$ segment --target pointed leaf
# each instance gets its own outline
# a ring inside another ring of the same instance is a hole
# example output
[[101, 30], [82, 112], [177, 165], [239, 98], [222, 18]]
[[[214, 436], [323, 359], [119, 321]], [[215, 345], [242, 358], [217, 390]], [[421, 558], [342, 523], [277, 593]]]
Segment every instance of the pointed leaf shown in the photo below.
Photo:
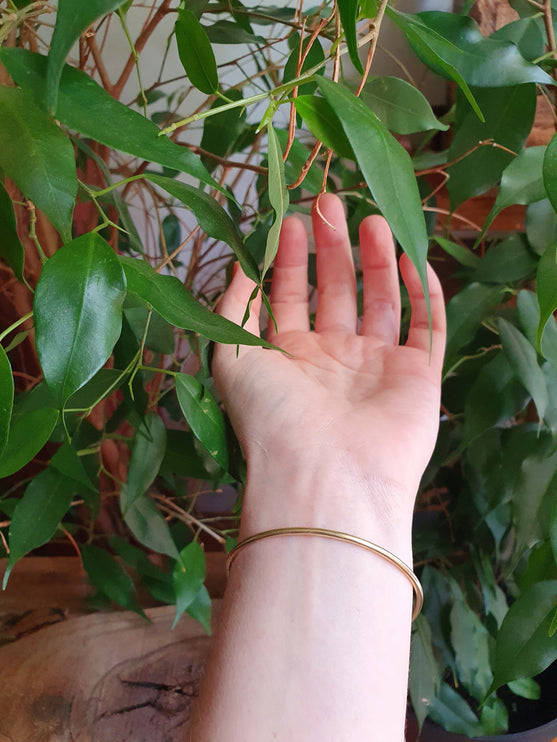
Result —
[[194, 299], [192, 295], [176, 277], [159, 275], [149, 264], [141, 260], [120, 256], [120, 261], [124, 269], [127, 281], [127, 288], [129, 292], [141, 298], [148, 303], [168, 322], [177, 327], [196, 332], [216, 342], [246, 345], [254, 345], [272, 348], [273, 346], [226, 319], [212, 312]]
[[134, 536], [140, 543], [157, 552], [168, 555], [174, 559], [178, 559], [179, 555], [168, 525], [150, 497], [146, 495], [141, 495], [130, 505], [125, 501], [126, 493], [122, 489], [120, 500], [121, 509], [124, 514], [124, 521]]
[[[297, 34], [290, 38], [294, 43], [291, 54], [284, 66], [283, 77], [283, 84], [288, 82], [296, 78], [299, 59], [299, 54], [300, 36]], [[313, 42], [308, 52], [301, 67], [300, 74], [305, 73], [324, 62], [325, 58], [322, 46], [317, 37]], [[298, 86], [298, 95], [312, 95], [316, 88], [316, 83], [312, 82]], [[305, 54], [310, 39], [307, 36], [302, 43], [302, 51]], [[318, 70], [317, 74], [324, 74], [325, 68], [324, 66]]]
[[489, 248], [476, 266], [476, 270], [472, 273], [471, 280], [485, 283], [495, 283], [503, 285], [518, 281], [523, 281], [527, 278], [534, 275], [537, 265], [536, 257], [528, 247], [526, 241], [522, 235], [514, 233], [499, 243]]
[[14, 394], [14, 386], [11, 366], [9, 360], [3, 347], [0, 344], [0, 467], [1, 465], [2, 455], [6, 447], [10, 428]]
[[32, 95], [17, 88], [0, 86], [0, 137], [2, 144], [0, 151], [0, 166], [22, 191], [50, 220], [65, 241], [71, 240], [71, 226], [77, 188], [77, 178], [73, 147], [68, 138], [52, 119], [35, 105]]
[[394, 235], [416, 268], [422, 283], [429, 315], [429, 296], [426, 273], [426, 263], [428, 247], [428, 237], [418, 189], [411, 160], [408, 154], [372, 112], [368, 110], [364, 103], [343, 87], [325, 78], [320, 78], [318, 83], [323, 94], [339, 118], [355, 153], [363, 175], [379, 208], [387, 220]]
[[480, 260], [479, 256], [474, 253], [470, 250], [445, 238], [434, 236], [434, 240], [438, 243], [445, 252], [450, 255], [462, 265], [471, 268], [475, 268], [478, 264]]
[[147, 173], [148, 179], [165, 190], [180, 201], [185, 208], [189, 209], [194, 213], [201, 228], [210, 236], [227, 243], [233, 250], [245, 274], [256, 283], [260, 282], [259, 270], [243, 244], [242, 237], [232, 219], [214, 198], [193, 187], [179, 181], [163, 176]]
[[130, 576], [116, 560], [106, 550], [90, 545], [82, 545], [81, 550], [83, 566], [90, 580], [94, 587], [123, 608], [134, 611], [145, 617], [145, 615], [138, 602], [135, 586]]
[[46, 262], [37, 285], [34, 300], [34, 310], [37, 350], [48, 387], [55, 397], [61, 409], [69, 397], [86, 383], [107, 361], [120, 334], [126, 285], [122, 267], [110, 246], [97, 233], [90, 233], [76, 239], [59, 250]]
[[124, 516], [136, 499], [145, 493], [153, 482], [158, 473], [164, 456], [166, 444], [166, 428], [161, 418], [157, 414], [151, 413], [146, 415], [141, 426], [137, 431], [133, 442], [127, 480], [121, 491], [121, 500], [125, 505]]
[[212, 602], [207, 588], [203, 585], [194, 600], [189, 606], [187, 610], [188, 614], [202, 625], [208, 635], [211, 635], [211, 616]]
[[[539, 304], [536, 296], [532, 291], [522, 290], [518, 293], [517, 306], [520, 323], [524, 333], [534, 347], [537, 347], [537, 334], [540, 321], [540, 317]], [[554, 316], [550, 316], [547, 323], [542, 337], [541, 350], [543, 356], [557, 369], [557, 321]]]
[[218, 71], [211, 43], [203, 27], [193, 12], [183, 8], [178, 11], [178, 18], [175, 25], [175, 33], [180, 59], [187, 75], [191, 83], [202, 92], [208, 95], [216, 93], [218, 89]]
[[433, 652], [431, 630], [426, 618], [422, 615], [416, 619], [412, 636], [411, 658], [409, 680], [409, 691], [413, 709], [416, 715], [420, 729], [428, 714], [430, 699], [434, 697], [439, 684], [440, 676], [440, 671]]
[[0, 479], [16, 472], [33, 459], [46, 443], [50, 437], [58, 419], [58, 411], [47, 407], [43, 407], [27, 413], [13, 416], [11, 422], [7, 443], [0, 460]]
[[540, 351], [543, 347], [542, 339], [544, 331], [557, 307], [557, 243], [553, 243], [548, 246], [541, 258], [538, 265], [536, 284], [536, 290], [540, 311], [540, 318], [536, 340], [537, 346]]
[[[139, 113], [117, 101], [97, 83], [82, 71], [66, 65], [61, 78], [56, 117], [66, 127], [109, 147], [188, 174], [204, 183], [220, 189], [218, 185], [210, 176], [198, 157], [186, 147], [179, 146], [167, 137], [159, 137], [160, 128]], [[0, 49], [0, 58], [14, 80], [22, 88], [30, 92], [35, 99], [40, 99], [45, 83], [47, 60], [45, 56], [27, 50], [15, 48]]]
[[543, 179], [546, 192], [555, 211], [557, 211], [557, 133], [552, 138], [547, 146], [543, 164]]
[[447, 344], [445, 358], [445, 366], [449, 369], [456, 358], [456, 353], [473, 339], [481, 323], [490, 316], [499, 303], [504, 292], [500, 287], [486, 286], [478, 283], [474, 283], [469, 285], [451, 299], [447, 306]]
[[358, 50], [356, 21], [358, 16], [359, 0], [338, 0], [338, 8], [342, 25], [345, 35], [345, 39], [348, 49], [350, 58], [354, 66], [361, 75], [364, 72], [362, 64], [359, 58]]
[[409, 83], [399, 78], [387, 76], [369, 79], [362, 92], [361, 97], [368, 106], [388, 129], [399, 134], [409, 134], [422, 131], [433, 130], [446, 131], [449, 127], [438, 120], [434, 114], [428, 101], [418, 89]]
[[430, 717], [439, 724], [447, 731], [474, 737], [480, 735], [483, 731], [478, 719], [464, 698], [460, 695], [447, 683], [442, 681], [440, 685], [439, 694], [430, 701]]
[[82, 460], [73, 446], [69, 443], [65, 441], [52, 458], [50, 464], [50, 468], [54, 469], [67, 478], [78, 484], [94, 493], [98, 493], [98, 488], [93, 485], [83, 465]]
[[310, 95], [301, 95], [294, 100], [297, 113], [301, 116], [304, 122], [315, 138], [321, 141], [339, 156], [352, 160], [356, 159], [354, 152], [347, 138], [342, 125], [333, 108], [326, 99]]
[[289, 195], [286, 187], [283, 156], [278, 138], [271, 124], [267, 127], [268, 137], [268, 190], [269, 200], [275, 214], [273, 222], [268, 233], [262, 275], [265, 276], [277, 253], [280, 233], [284, 216], [288, 208], [289, 202]]
[[523, 678], [512, 681], [507, 684], [509, 688], [515, 695], [532, 700], [539, 700], [541, 696], [541, 690], [539, 684], [532, 679], [527, 678]]
[[194, 434], [224, 471], [228, 470], [228, 452], [224, 417], [214, 398], [203, 386], [198, 380], [191, 376], [184, 374], [177, 374], [175, 378], [176, 390], [180, 407], [189, 426]]
[[27, 487], [22, 498], [16, 506], [9, 530], [9, 544], [10, 550], [7, 569], [4, 575], [3, 589], [5, 589], [10, 572], [17, 561], [30, 551], [41, 546], [52, 538], [60, 522], [66, 513], [70, 506], [75, 487], [74, 483], [55, 471], [48, 469], [39, 474]]
[[266, 42], [264, 38], [258, 35], [253, 34], [243, 28], [237, 23], [225, 20], [219, 20], [209, 26], [203, 26], [207, 36], [212, 44], [265, 44]]
[[204, 548], [198, 541], [193, 541], [180, 552], [179, 558], [176, 562], [173, 573], [173, 580], [176, 596], [176, 613], [172, 628], [176, 626], [181, 616], [197, 598], [205, 580], [206, 570], [206, 562]]
[[[203, 133], [200, 148], [219, 157], [226, 157], [233, 148], [235, 143], [246, 127], [246, 112], [245, 108], [231, 108], [217, 115], [211, 116], [206, 118], [203, 125]], [[201, 160], [210, 172], [218, 166], [218, 159], [202, 156]], [[242, 96], [242, 90], [233, 89], [226, 91], [226, 97], [231, 100], [240, 100]], [[220, 97], [212, 103], [211, 109], [217, 109], [223, 106], [224, 102]]]
[[55, 27], [50, 46], [46, 84], [46, 102], [49, 110], [56, 112], [58, 87], [65, 59], [71, 48], [81, 35], [95, 20], [119, 7], [125, 0], [89, 0], [85, 2], [81, 0], [59, 0]]
[[16, 220], [12, 202], [5, 188], [0, 181], [0, 256], [12, 269], [14, 273], [19, 280], [23, 278], [24, 256], [25, 258], [24, 248], [18, 236]]

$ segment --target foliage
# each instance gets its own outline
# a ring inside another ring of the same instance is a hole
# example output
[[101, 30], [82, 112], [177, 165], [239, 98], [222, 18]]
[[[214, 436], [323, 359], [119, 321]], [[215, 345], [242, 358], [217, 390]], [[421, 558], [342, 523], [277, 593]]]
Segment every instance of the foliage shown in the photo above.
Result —
[[[210, 341], [269, 345], [212, 312], [236, 258], [267, 301], [265, 280], [276, 252], [281, 221], [287, 212], [308, 213], [312, 200], [327, 188], [344, 196], [352, 235], [365, 215], [381, 211], [424, 281], [427, 252], [454, 289], [447, 292], [448, 337], [440, 434], [418, 496], [414, 538], [417, 569], [426, 593], [425, 610], [415, 626], [410, 681], [410, 696], [420, 724], [428, 715], [450, 730], [473, 736], [505, 731], [509, 715], [499, 695], [501, 686], [531, 699], [540, 694], [533, 677], [556, 659], [557, 537], [557, 140], [527, 148], [538, 96], [554, 99], [554, 55], [543, 14], [517, 3], [522, 18], [484, 38], [469, 16], [436, 12], [405, 14], [381, 0], [326, 0], [321, 6], [253, 6], [209, 0], [183, 3], [59, 0], [52, 34], [52, 7], [43, 2], [0, 2], [0, 175], [0, 308], [0, 555], [8, 556], [4, 585], [19, 558], [48, 542], [69, 542], [79, 551], [92, 584], [106, 600], [141, 613], [135, 587], [140, 583], [159, 601], [176, 604], [176, 620], [187, 611], [209, 630], [210, 600], [205, 585], [205, 546], [233, 544], [245, 466], [210, 377]], [[453, 107], [435, 112], [411, 76], [369, 76], [385, 13], [431, 73], [456, 90]], [[502, 238], [494, 229], [500, 212], [519, 203], [526, 208], [525, 230]], [[198, 494], [227, 486], [239, 499], [217, 517], [208, 513]], [[462, 205], [493, 187], [497, 189], [484, 225], [469, 222]], [[158, 75], [140, 64], [158, 29], [170, 34]], [[119, 70], [106, 67], [106, 49], [116, 44], [130, 54]], [[184, 76], [169, 81], [168, 59], [182, 63]], [[451, 216], [435, 200], [446, 181]], [[131, 32], [133, 14], [144, 21], [139, 33]]]

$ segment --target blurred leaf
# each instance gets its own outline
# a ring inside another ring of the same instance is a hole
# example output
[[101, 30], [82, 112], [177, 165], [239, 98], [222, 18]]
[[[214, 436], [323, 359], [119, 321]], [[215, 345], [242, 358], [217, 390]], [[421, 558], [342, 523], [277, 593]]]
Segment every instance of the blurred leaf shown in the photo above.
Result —
[[58, 472], [68, 479], [78, 484], [95, 493], [98, 493], [98, 488], [94, 486], [86, 472], [81, 459], [74, 447], [66, 441], [57, 451], [52, 458], [50, 463], [50, 467]]
[[388, 129], [402, 135], [423, 131], [434, 130], [446, 131], [449, 127], [438, 120], [434, 114], [428, 101], [418, 89], [409, 83], [399, 78], [386, 76], [368, 79], [361, 95], [362, 99]]
[[122, 511], [124, 518], [128, 510], [139, 497], [144, 494], [153, 482], [159, 471], [164, 455], [166, 443], [166, 428], [161, 418], [156, 413], [149, 413], [145, 417], [142, 425], [137, 431], [133, 441], [127, 481], [121, 489], [120, 497], [123, 504]]
[[365, 104], [344, 88], [323, 77], [319, 82], [321, 91], [335, 111], [355, 152], [358, 163], [374, 199], [386, 219], [395, 237], [416, 268], [424, 291], [429, 317], [430, 309], [426, 270], [428, 239], [420, 197], [411, 160], [408, 154], [373, 113], [366, 108]]
[[512, 234], [496, 245], [490, 246], [480, 261], [471, 277], [472, 281], [487, 283], [496, 283], [501, 285], [523, 280], [535, 273], [537, 260], [529, 249], [523, 236], [519, 234]]
[[557, 241], [557, 214], [547, 198], [529, 205], [526, 210], [526, 232], [528, 240], [532, 248], [538, 255], [542, 255], [550, 245]]
[[447, 731], [472, 736], [477, 736], [483, 733], [479, 720], [463, 697], [457, 693], [454, 689], [445, 682], [441, 681], [439, 692], [437, 696], [431, 699], [429, 708], [431, 718], [443, 727]]
[[177, 560], [179, 555], [168, 525], [151, 498], [146, 494], [139, 495], [129, 506], [126, 500], [127, 493], [124, 487], [120, 494], [120, 505], [126, 525], [138, 541], [145, 546], [159, 553], [165, 554]]
[[7, 445], [11, 420], [14, 395], [14, 386], [11, 366], [9, 360], [3, 347], [0, 344], [0, 463], [2, 460], [2, 455]]
[[[517, 304], [518, 314], [522, 328], [526, 336], [532, 345], [536, 347], [537, 334], [540, 318], [539, 304], [535, 294], [531, 291], [523, 289], [518, 293]], [[549, 317], [542, 338], [542, 353], [557, 369], [557, 320], [553, 317]]]
[[214, 398], [203, 385], [192, 376], [180, 373], [176, 375], [175, 380], [176, 390], [180, 407], [189, 426], [194, 434], [224, 471], [228, 471], [228, 452], [224, 417]]
[[5, 188], [0, 181], [0, 256], [13, 271], [16, 276], [19, 280], [23, 280], [23, 272], [25, 252], [17, 232], [17, 227], [13, 204]]
[[211, 612], [212, 606], [211, 599], [206, 587], [203, 585], [195, 598], [189, 606], [187, 610], [188, 614], [202, 625], [208, 635], [211, 635]]
[[[84, 72], [66, 65], [63, 70], [60, 86], [56, 118], [68, 128], [109, 147], [161, 165], [179, 170], [213, 187], [220, 188], [207, 172], [198, 157], [186, 147], [179, 146], [167, 137], [160, 137], [158, 127], [139, 113], [116, 100]], [[35, 100], [39, 99], [44, 89], [47, 61], [46, 57], [23, 49], [3, 48], [0, 52], [0, 59], [16, 83], [31, 94]]]
[[345, 36], [345, 40], [348, 48], [350, 58], [355, 68], [360, 74], [364, 73], [363, 67], [358, 55], [357, 30], [356, 22], [358, 14], [359, 0], [338, 0], [338, 9]]
[[[225, 157], [232, 149], [234, 144], [244, 129], [246, 120], [246, 108], [232, 108], [215, 115], [206, 118], [203, 125], [203, 134], [200, 147], [204, 150], [220, 157]], [[210, 173], [218, 164], [217, 159], [202, 155], [201, 160]], [[226, 92], [226, 97], [234, 101], [242, 98], [241, 90], [232, 89]], [[217, 109], [225, 104], [223, 100], [218, 99], [213, 102], [211, 109]]]
[[[506, 167], [514, 160], [511, 152], [519, 152], [522, 148], [531, 129], [534, 120], [536, 104], [536, 88], [532, 83], [509, 88], [475, 88], [474, 94], [485, 116], [485, 122], [481, 123], [465, 104], [462, 94], [457, 93], [455, 132], [449, 151], [449, 162], [466, 154], [465, 158], [446, 169], [450, 177], [447, 185], [450, 197], [451, 209], [455, 209], [463, 201], [483, 193], [497, 183]], [[481, 146], [475, 149], [480, 141], [484, 141], [492, 139], [499, 145], [511, 151], [491, 146]], [[513, 120], [513, 126], [509, 128], [508, 121]]]
[[135, 570], [142, 583], [155, 599], [161, 602], [171, 604], [175, 604], [175, 594], [172, 582], [172, 576], [153, 563], [141, 549], [131, 544], [123, 538], [115, 536], [110, 537], [110, 545], [121, 559]]
[[[300, 39], [298, 33], [291, 38], [294, 43], [293, 49], [284, 66], [283, 75], [283, 84], [289, 82], [297, 77], [297, 71], [299, 52]], [[300, 70], [300, 74], [304, 74], [324, 61], [325, 57], [319, 38], [313, 42]], [[316, 83], [312, 82], [298, 86], [298, 95], [312, 95], [317, 87]], [[309, 37], [305, 37], [303, 44], [303, 53], [305, 53], [309, 41]], [[324, 75], [325, 65], [316, 73]]]
[[255, 35], [244, 29], [237, 23], [227, 20], [220, 20], [209, 26], [205, 26], [204, 29], [209, 39], [212, 44], [265, 44], [265, 39], [259, 35]]
[[278, 249], [280, 232], [284, 216], [288, 208], [289, 196], [286, 186], [282, 151], [276, 134], [271, 124], [267, 127], [268, 141], [268, 192], [270, 204], [273, 209], [275, 216], [267, 237], [262, 275], [265, 276], [276, 255]]
[[121, 332], [122, 308], [126, 290], [125, 277], [118, 259], [108, 244], [97, 233], [88, 233], [59, 249], [45, 264], [37, 285], [34, 300], [34, 311], [37, 351], [47, 384], [62, 409], [69, 397], [86, 383], [107, 361]]
[[302, 95], [295, 99], [296, 110], [303, 120], [315, 138], [321, 141], [338, 155], [345, 158], [354, 160], [355, 156], [340, 121], [332, 107], [326, 99], [310, 95]]
[[466, 267], [473, 268], [477, 266], [481, 258], [469, 249], [468, 249], [445, 238], [439, 237], [435, 235], [433, 238], [441, 247], [446, 253], [450, 255], [462, 265]]
[[495, 218], [503, 209], [515, 204], [527, 204], [539, 201], [546, 196], [542, 174], [542, 169], [546, 148], [542, 146], [525, 148], [505, 169], [502, 174], [500, 187], [494, 204], [485, 222], [480, 235], [477, 240], [477, 245]]
[[191, 605], [197, 597], [205, 581], [206, 569], [206, 562], [204, 549], [198, 541], [193, 541], [180, 552], [179, 558], [176, 562], [173, 573], [173, 581], [176, 597], [176, 613], [172, 628], [176, 626], [181, 616]]
[[433, 652], [432, 644], [431, 629], [425, 616], [421, 615], [415, 621], [412, 636], [412, 641], [409, 683], [409, 691], [413, 709], [416, 715], [420, 730], [428, 714], [430, 699], [434, 697], [439, 684], [440, 676], [440, 671]]
[[162, 231], [164, 238], [164, 243], [167, 251], [171, 252], [180, 245], [181, 239], [181, 226], [179, 221], [174, 214], [169, 214], [162, 220]]
[[533, 677], [541, 672], [557, 659], [557, 643], [549, 634], [550, 624], [557, 605], [557, 579], [538, 583], [522, 593], [509, 610], [496, 639], [493, 690], [513, 680]]
[[25, 196], [44, 212], [65, 242], [71, 239], [72, 218], [77, 190], [77, 179], [73, 148], [67, 136], [48, 115], [36, 106], [32, 95], [25, 91], [12, 87], [0, 86], [0, 136], [2, 143], [0, 150], [0, 166], [8, 177], [12, 179]]
[[555, 211], [557, 211], [557, 135], [554, 135], [547, 146], [543, 163], [543, 181], [546, 193]]
[[124, 608], [133, 611], [146, 618], [146, 617], [138, 602], [134, 584], [130, 576], [116, 560], [105, 550], [92, 545], [85, 544], [81, 548], [83, 566], [93, 586], [113, 601]]
[[491, 315], [500, 302], [503, 292], [500, 287], [488, 286], [477, 283], [472, 283], [466, 287], [452, 298], [447, 306], [447, 344], [445, 356], [445, 367], [450, 368], [456, 359], [458, 351], [472, 341], [481, 323]]
[[537, 348], [542, 352], [542, 338], [545, 329], [553, 316], [553, 314], [557, 308], [557, 242], [547, 247], [538, 264], [536, 283], [536, 290], [540, 311], [540, 319], [536, 339]]
[[41, 450], [50, 437], [58, 419], [58, 411], [47, 407], [43, 407], [23, 414], [12, 417], [7, 443], [0, 460], [0, 478], [6, 477], [16, 472], [35, 457], [37, 453]]
[[185, 71], [191, 83], [199, 90], [207, 95], [215, 94], [218, 89], [218, 73], [215, 58], [210, 41], [205, 30], [193, 12], [185, 8], [180, 8], [174, 30], [180, 58]]
[[101, 368], [86, 384], [68, 399], [67, 406], [68, 409], [81, 409], [85, 410], [92, 407], [97, 403], [117, 389], [122, 385], [126, 378], [126, 374], [122, 371], [115, 369]]
[[168, 322], [177, 327], [199, 333], [216, 342], [246, 345], [254, 345], [272, 348], [271, 344], [211, 311], [198, 302], [176, 277], [159, 275], [147, 262], [127, 257], [119, 256], [127, 279], [128, 292], [139, 297], [148, 303]]
[[497, 323], [503, 349], [509, 363], [517, 379], [523, 384], [534, 400], [540, 420], [544, 417], [548, 403], [547, 389], [544, 376], [538, 363], [535, 349], [515, 326], [500, 317]]
[[139, 342], [143, 339], [148, 321], [147, 332], [145, 338], [145, 347], [164, 355], [173, 354], [175, 347], [174, 331], [171, 325], [164, 320], [157, 312], [148, 308], [145, 302], [132, 296], [127, 296], [124, 308], [124, 314], [134, 334]]
[[34, 478], [25, 491], [14, 512], [9, 531], [9, 544], [10, 550], [7, 567], [3, 579], [3, 589], [5, 589], [11, 572], [16, 562], [30, 551], [41, 546], [50, 540], [56, 531], [60, 522], [68, 510], [70, 506], [75, 487], [74, 483], [67, 479], [58, 472], [47, 469]]
[[502, 734], [508, 730], [509, 723], [508, 720], [508, 713], [503, 701], [493, 694], [486, 699], [481, 708], [480, 715], [480, 721], [482, 729], [482, 735], [497, 735]]
[[512, 681], [507, 684], [509, 688], [514, 694], [526, 699], [535, 700], [539, 700], [541, 696], [541, 690], [539, 684], [531, 678], [523, 678]]
[[204, 465], [202, 458], [196, 449], [194, 441], [195, 439], [192, 433], [188, 431], [174, 430], [167, 430], [167, 442], [166, 449], [163, 461], [161, 465], [161, 474], [166, 473], [171, 473], [181, 476], [202, 479], [209, 479], [210, 475]]
[[65, 59], [74, 44], [82, 33], [97, 19], [121, 6], [124, 0], [89, 0], [85, 3], [81, 0], [59, 0], [55, 27], [50, 46], [46, 84], [46, 102], [49, 110], [57, 113], [58, 88]]

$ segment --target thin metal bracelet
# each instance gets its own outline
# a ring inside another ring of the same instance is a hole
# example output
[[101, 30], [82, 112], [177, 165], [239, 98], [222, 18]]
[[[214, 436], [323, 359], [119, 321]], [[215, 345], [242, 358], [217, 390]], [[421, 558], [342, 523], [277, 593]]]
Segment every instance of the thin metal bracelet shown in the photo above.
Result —
[[241, 551], [250, 544], [263, 539], [278, 536], [302, 535], [309, 536], [318, 536], [344, 542], [352, 543], [380, 556], [388, 561], [406, 576], [411, 583], [414, 591], [414, 603], [412, 615], [412, 622], [416, 619], [420, 613], [423, 605], [423, 589], [413, 570], [404, 562], [395, 555], [384, 548], [365, 539], [342, 532], [320, 528], [298, 527], [288, 527], [269, 530], [255, 534], [241, 541], [229, 552], [226, 564], [226, 573], [228, 577], [232, 563]]

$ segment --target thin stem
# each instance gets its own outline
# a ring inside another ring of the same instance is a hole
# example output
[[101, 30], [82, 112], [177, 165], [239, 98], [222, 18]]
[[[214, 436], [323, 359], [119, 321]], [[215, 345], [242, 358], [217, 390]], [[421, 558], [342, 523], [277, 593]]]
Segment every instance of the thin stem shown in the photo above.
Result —
[[44, 253], [36, 232], [36, 225], [37, 221], [35, 205], [31, 201], [27, 201], [27, 208], [29, 212], [29, 236], [35, 245], [42, 263], [44, 264], [48, 259], [47, 255]]
[[122, 28], [128, 42], [134, 60], [142, 104], [144, 116], [147, 118], [147, 101], [142, 82], [139, 64], [139, 57], [136, 50], [130, 35], [124, 12], [119, 9], [118, 14]]
[[22, 317], [17, 320], [0, 334], [0, 342], [8, 335], [14, 330], [28, 320], [33, 317], [33, 311], [30, 311]]

